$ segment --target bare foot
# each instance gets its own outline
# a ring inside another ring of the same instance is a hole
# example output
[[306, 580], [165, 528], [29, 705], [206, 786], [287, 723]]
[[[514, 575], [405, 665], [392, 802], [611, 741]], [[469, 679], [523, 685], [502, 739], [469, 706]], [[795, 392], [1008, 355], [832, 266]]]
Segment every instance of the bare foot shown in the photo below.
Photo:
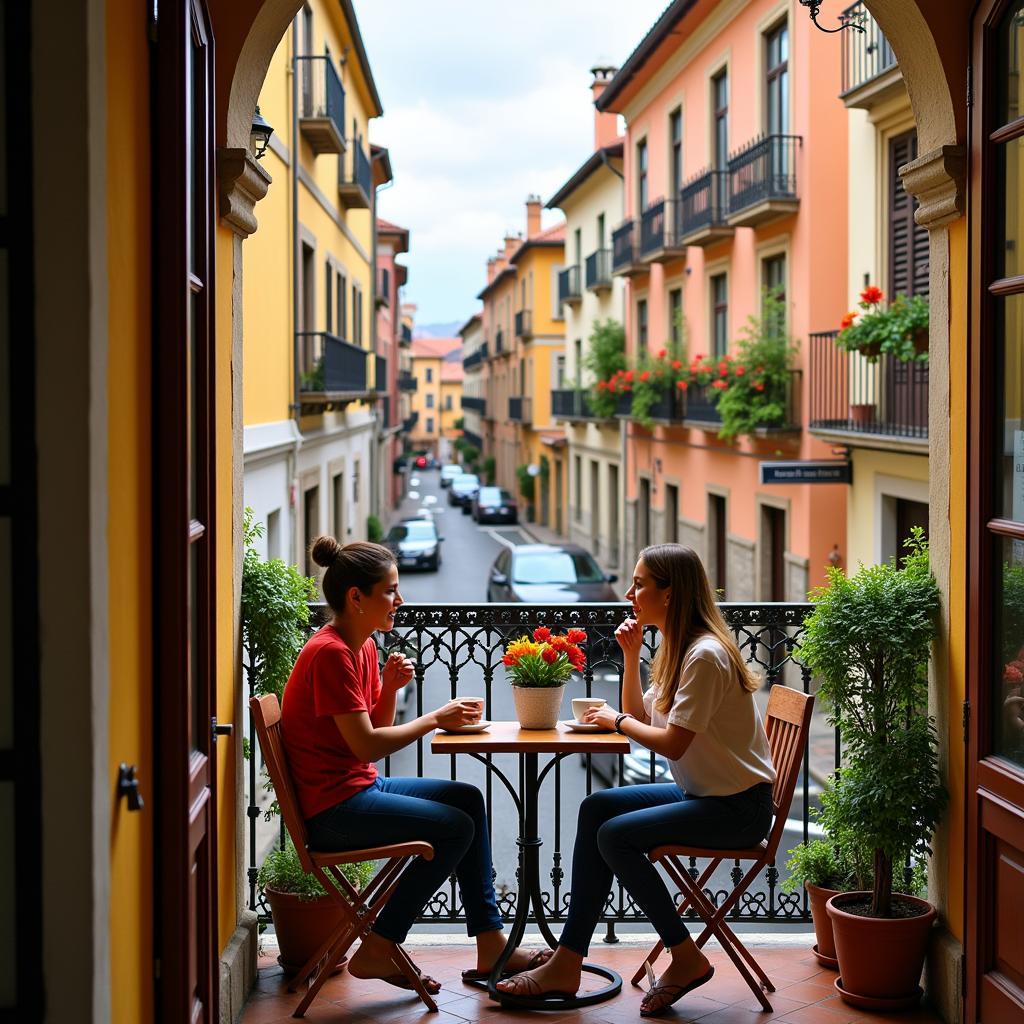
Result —
[[[381, 980], [400, 988], [411, 989], [411, 985], [398, 965], [401, 961], [394, 944], [371, 933], [361, 944], [347, 964], [348, 973], [354, 978]], [[437, 994], [441, 989], [441, 985], [437, 980], [422, 974], [417, 966], [424, 988], [431, 994]]]

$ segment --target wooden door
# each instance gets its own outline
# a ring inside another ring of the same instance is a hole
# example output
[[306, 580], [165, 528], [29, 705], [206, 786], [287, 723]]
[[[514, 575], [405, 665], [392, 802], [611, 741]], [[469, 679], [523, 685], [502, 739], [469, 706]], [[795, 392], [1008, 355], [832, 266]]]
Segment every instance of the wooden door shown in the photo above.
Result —
[[215, 798], [212, 718], [214, 706], [214, 504], [213, 183], [213, 42], [202, 0], [168, 0], [160, 5], [155, 62], [157, 118], [154, 123], [154, 459], [154, 696], [157, 797], [155, 954], [157, 958], [156, 1005], [160, 1021], [204, 1024], [218, 1020], [217, 992]]
[[1015, 1024], [1024, 1018], [1024, 937], [1019, 919], [1024, 902], [1024, 255], [1024, 164], [1024, 84], [1021, 62], [1024, 45], [1024, 0], [986, 0], [976, 14], [973, 29], [973, 77], [976, 101], [971, 117], [971, 222], [972, 256], [970, 360], [969, 479], [968, 651], [967, 848], [966, 1021], [988, 1024]]

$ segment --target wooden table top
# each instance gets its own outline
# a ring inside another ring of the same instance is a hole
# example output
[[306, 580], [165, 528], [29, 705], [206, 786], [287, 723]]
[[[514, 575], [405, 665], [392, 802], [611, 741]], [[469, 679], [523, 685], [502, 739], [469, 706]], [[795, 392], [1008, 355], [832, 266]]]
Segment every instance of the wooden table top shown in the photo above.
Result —
[[470, 733], [447, 733], [436, 731], [431, 741], [431, 752], [441, 754], [472, 753], [597, 753], [626, 754], [631, 750], [627, 736], [613, 732], [577, 732], [560, 723], [554, 730], [523, 730], [518, 722], [505, 722], [493, 721], [485, 731]]

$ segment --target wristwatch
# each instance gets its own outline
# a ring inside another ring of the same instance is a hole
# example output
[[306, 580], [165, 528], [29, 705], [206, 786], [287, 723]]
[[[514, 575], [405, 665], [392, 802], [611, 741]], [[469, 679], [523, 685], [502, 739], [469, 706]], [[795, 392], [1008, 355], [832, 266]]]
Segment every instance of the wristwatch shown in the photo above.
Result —
[[622, 733], [621, 724], [625, 719], [635, 717], [628, 713], [621, 713], [615, 718], [614, 728], [615, 732], [620, 734]]

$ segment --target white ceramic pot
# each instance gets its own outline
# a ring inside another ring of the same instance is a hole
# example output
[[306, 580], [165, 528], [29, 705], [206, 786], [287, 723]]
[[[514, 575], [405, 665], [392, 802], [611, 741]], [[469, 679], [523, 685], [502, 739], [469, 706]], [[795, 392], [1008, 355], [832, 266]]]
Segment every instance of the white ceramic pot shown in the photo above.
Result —
[[554, 687], [528, 687], [512, 686], [517, 716], [520, 725], [526, 729], [554, 729], [557, 724], [565, 685]]

